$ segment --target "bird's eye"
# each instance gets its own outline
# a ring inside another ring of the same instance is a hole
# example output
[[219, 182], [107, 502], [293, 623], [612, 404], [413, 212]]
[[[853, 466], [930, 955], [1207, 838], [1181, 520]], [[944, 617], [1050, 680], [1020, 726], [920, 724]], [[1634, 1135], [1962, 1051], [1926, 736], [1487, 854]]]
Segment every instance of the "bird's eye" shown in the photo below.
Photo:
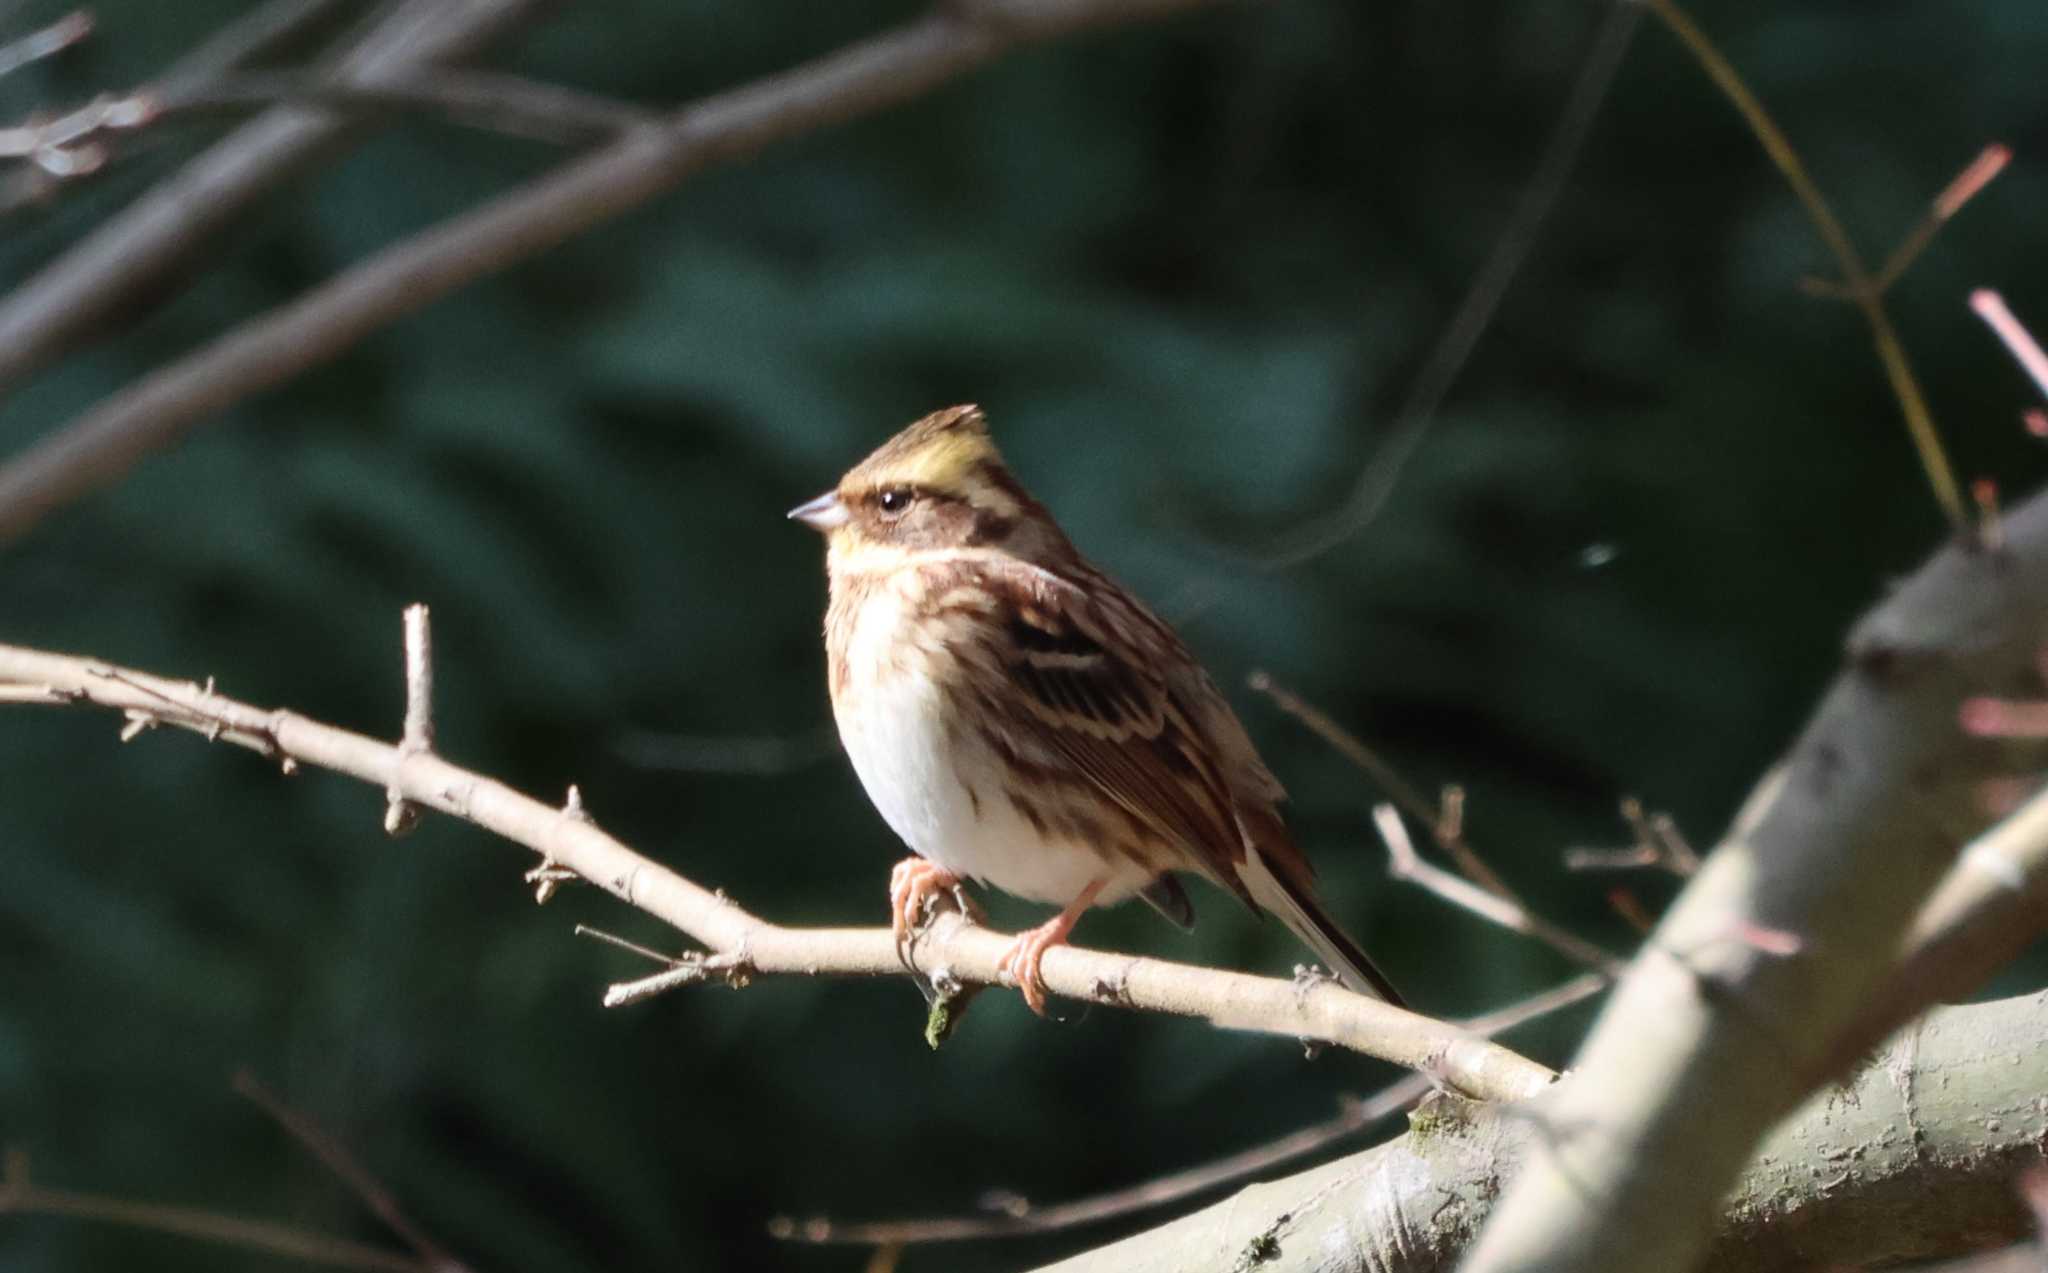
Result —
[[912, 501], [912, 495], [909, 490], [901, 488], [891, 488], [880, 493], [877, 504], [884, 513], [892, 516], [900, 514], [907, 509]]

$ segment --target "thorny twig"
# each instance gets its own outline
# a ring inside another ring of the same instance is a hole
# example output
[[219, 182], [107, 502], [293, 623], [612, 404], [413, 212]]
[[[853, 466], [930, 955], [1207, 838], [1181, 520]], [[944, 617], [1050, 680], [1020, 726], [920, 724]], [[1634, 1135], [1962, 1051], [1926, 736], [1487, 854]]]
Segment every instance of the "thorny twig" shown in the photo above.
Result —
[[1415, 849], [1396, 807], [1384, 802], [1373, 809], [1374, 822], [1389, 853], [1389, 869], [1394, 878], [1411, 883], [1483, 919], [1545, 944], [1574, 962], [1595, 970], [1610, 980], [1624, 968], [1624, 961], [1532, 912], [1519, 903], [1491, 893], [1422, 859]]
[[1635, 835], [1635, 843], [1627, 848], [1611, 849], [1572, 847], [1563, 852], [1563, 865], [1570, 871], [1612, 870], [1638, 868], [1659, 868], [1683, 878], [1695, 873], [1700, 865], [1697, 854], [1670, 814], [1663, 812], [1647, 812], [1636, 797], [1625, 797], [1620, 804], [1621, 816]]
[[[433, 664], [429, 607], [415, 602], [403, 612], [403, 635], [406, 702], [400, 748], [401, 766], [409, 759], [432, 753], [434, 741], [433, 702]], [[401, 836], [413, 830], [422, 815], [418, 805], [405, 799], [396, 784], [388, 788], [384, 829], [388, 835]]]
[[[680, 930], [710, 952], [759, 975], [902, 976], [906, 961], [890, 929], [797, 929], [771, 924], [627, 847], [586, 819], [573, 817], [431, 753], [407, 758], [398, 747], [279, 710], [266, 712], [195, 685], [21, 647], [0, 646], [0, 683], [51, 688], [80, 702], [144, 714], [156, 723], [184, 728], [285, 761], [322, 767], [363, 780], [427, 808], [464, 819], [513, 840]], [[1325, 984], [1304, 988], [1276, 979], [1062, 946], [1048, 954], [1042, 971], [1052, 992], [1087, 1002], [1204, 1017], [1216, 1025], [1334, 1043], [1412, 1068], [1428, 1068], [1452, 1086], [1481, 1099], [1515, 1099], [1548, 1086], [1555, 1076], [1546, 1068], [1451, 1026]], [[940, 971], [959, 984], [1005, 985], [1002, 963], [1010, 942], [949, 912], [916, 936], [908, 963], [929, 979]]]

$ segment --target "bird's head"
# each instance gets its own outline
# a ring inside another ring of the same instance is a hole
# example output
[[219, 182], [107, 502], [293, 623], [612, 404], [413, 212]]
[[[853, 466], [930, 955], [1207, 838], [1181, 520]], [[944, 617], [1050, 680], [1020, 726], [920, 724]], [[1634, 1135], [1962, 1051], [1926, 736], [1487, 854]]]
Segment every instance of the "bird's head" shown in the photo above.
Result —
[[935, 412], [911, 424], [846, 473], [835, 489], [790, 511], [787, 516], [829, 536], [835, 558], [856, 556], [871, 548], [881, 557], [910, 551], [989, 547], [1016, 550], [1065, 542], [1043, 507], [1030, 497], [1006, 467], [989, 434], [985, 417], [976, 405], [959, 405]]

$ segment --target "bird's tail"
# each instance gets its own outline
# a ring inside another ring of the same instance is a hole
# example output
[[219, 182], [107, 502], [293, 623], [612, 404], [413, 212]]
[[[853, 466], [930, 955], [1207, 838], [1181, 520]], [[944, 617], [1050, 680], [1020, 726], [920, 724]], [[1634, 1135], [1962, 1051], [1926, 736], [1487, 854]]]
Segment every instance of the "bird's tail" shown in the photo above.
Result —
[[1405, 1000], [1351, 937], [1327, 913], [1306, 881], [1296, 881], [1287, 870], [1273, 871], [1258, 848], [1247, 846], [1244, 860], [1237, 868], [1242, 884], [1260, 906], [1278, 916], [1293, 933], [1310, 948], [1349, 989], [1375, 997], [1397, 1007], [1407, 1008]]

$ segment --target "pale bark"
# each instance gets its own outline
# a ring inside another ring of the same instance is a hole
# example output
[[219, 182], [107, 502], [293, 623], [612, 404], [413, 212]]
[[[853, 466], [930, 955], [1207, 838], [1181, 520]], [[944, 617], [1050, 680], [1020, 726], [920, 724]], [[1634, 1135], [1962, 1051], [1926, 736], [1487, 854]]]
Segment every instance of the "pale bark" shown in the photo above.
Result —
[[[2016, 1172], [2040, 1161], [2048, 1130], [2048, 992], [1986, 1004], [1939, 1009], [1898, 1035], [1848, 1082], [1815, 1095], [1771, 1135], [1722, 1211], [1710, 1266], [1718, 1273], [1760, 1273], [1933, 1257], [2011, 1241], [2032, 1231], [2032, 1219], [2011, 1186]], [[1424, 1273], [1451, 1269], [1486, 1219], [1504, 1182], [1546, 1132], [1523, 1108], [1436, 1098], [1413, 1116], [1414, 1129], [1393, 1141], [1281, 1181], [1250, 1187], [1221, 1203], [1148, 1232], [1049, 1266], [1060, 1273], [1224, 1273]], [[1584, 1088], [1588, 1080], [1574, 1075], [1560, 1089]]]

